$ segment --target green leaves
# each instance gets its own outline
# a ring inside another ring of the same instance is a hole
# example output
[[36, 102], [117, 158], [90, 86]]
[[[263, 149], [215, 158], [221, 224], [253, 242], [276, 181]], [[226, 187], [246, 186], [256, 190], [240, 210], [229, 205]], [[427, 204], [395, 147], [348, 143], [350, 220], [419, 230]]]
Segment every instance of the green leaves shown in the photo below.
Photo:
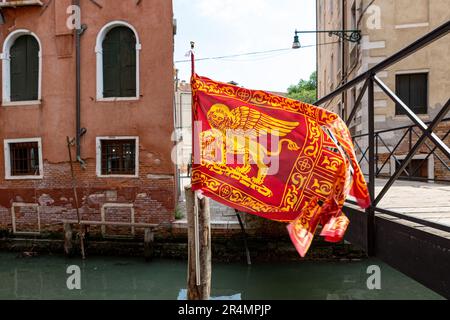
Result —
[[306, 103], [313, 104], [317, 99], [317, 73], [313, 72], [311, 75], [309, 80], [300, 80], [297, 85], [293, 85], [288, 88], [288, 97], [292, 99], [299, 100]]

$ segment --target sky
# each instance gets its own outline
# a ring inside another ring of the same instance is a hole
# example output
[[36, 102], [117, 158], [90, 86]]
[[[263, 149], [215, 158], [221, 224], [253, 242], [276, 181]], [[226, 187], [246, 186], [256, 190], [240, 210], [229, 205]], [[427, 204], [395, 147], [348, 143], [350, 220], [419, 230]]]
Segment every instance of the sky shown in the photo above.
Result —
[[[179, 79], [188, 81], [190, 77], [190, 63], [176, 62], [188, 59], [185, 55], [190, 49], [190, 41], [195, 41], [196, 45], [195, 52], [197, 58], [207, 58], [253, 52], [291, 48], [295, 30], [316, 30], [315, 0], [173, 0], [174, 14], [177, 21], [177, 34], [175, 40], [175, 55], [176, 67], [179, 71]], [[316, 57], [315, 38], [314, 34], [300, 35], [302, 46], [312, 45], [312, 47], [285, 51], [216, 60], [196, 61], [196, 74], [223, 82], [236, 81], [239, 85], [252, 89], [285, 92], [290, 85], [298, 83], [300, 79], [309, 79], [310, 74], [316, 69]]]

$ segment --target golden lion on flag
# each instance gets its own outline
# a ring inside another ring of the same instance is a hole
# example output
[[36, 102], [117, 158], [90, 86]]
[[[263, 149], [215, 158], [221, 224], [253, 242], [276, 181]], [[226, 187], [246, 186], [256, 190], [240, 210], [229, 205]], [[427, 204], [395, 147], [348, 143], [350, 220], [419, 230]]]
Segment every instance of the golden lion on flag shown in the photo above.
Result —
[[366, 208], [371, 204], [365, 180], [357, 161], [349, 131], [344, 122], [335, 114], [321, 108], [262, 91], [245, 89], [234, 85], [217, 82], [194, 74], [192, 78], [194, 137], [194, 159], [192, 175], [192, 188], [221, 203], [237, 210], [277, 221], [289, 222], [288, 230], [294, 244], [301, 255], [306, 255], [318, 226], [322, 225], [321, 235], [329, 242], [341, 242], [350, 221], [343, 215], [342, 208], [348, 195], [353, 195], [361, 207]]

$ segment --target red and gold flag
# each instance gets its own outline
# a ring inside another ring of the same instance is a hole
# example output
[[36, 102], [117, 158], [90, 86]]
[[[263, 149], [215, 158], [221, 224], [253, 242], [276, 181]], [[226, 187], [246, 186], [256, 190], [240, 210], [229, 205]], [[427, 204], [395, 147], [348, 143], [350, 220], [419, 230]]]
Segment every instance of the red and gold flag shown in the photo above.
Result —
[[348, 222], [341, 210], [348, 194], [353, 195], [361, 207], [367, 208], [370, 203], [366, 182], [358, 164], [348, 128], [337, 115], [324, 109], [263, 91], [247, 89], [229, 84], [217, 82], [194, 74], [192, 78], [194, 128], [194, 161], [192, 173], [192, 186], [194, 190], [200, 190], [207, 196], [223, 204], [241, 211], [277, 221], [290, 222], [289, 230], [292, 240], [301, 254], [306, 254], [318, 224], [323, 225], [322, 234], [328, 241], [334, 242], [342, 240]]

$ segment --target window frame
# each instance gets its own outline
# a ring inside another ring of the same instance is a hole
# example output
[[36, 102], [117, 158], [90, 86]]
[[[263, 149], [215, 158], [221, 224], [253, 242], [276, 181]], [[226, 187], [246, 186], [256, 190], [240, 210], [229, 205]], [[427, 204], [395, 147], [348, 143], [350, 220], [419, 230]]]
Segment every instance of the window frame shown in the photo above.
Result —
[[[95, 48], [96, 58], [96, 97], [97, 101], [107, 102], [124, 101], [132, 101], [140, 99], [140, 52], [142, 48], [139, 36], [136, 29], [130, 24], [124, 21], [112, 21], [104, 26], [100, 31], [97, 36], [96, 44]], [[132, 97], [111, 97], [105, 98], [104, 94], [103, 51], [103, 42], [105, 38], [109, 31], [116, 27], [126, 27], [133, 31], [135, 35], [136, 39], [136, 96]]]
[[[430, 70], [426, 69], [422, 69], [424, 70], [411, 70], [399, 71], [395, 73], [395, 93], [398, 97], [398, 76], [410, 76], [420, 74], [425, 74], [427, 83], [426, 84], [426, 112], [424, 113], [416, 113], [417, 116], [422, 117], [426, 117], [429, 115], [430, 105], [429, 107], [430, 95]], [[394, 113], [395, 117], [399, 118], [408, 116], [405, 114], [401, 114], [397, 113], [397, 103], [394, 103]], [[407, 103], [403, 101], [408, 107], [409, 108], [415, 113], [415, 111], [412, 106]]]
[[[5, 180], [42, 180], [44, 177], [43, 156], [42, 147], [42, 138], [25, 138], [21, 139], [4, 139], [4, 149], [5, 171]], [[16, 176], [12, 175], [11, 160], [10, 144], [14, 144], [17, 143], [38, 143], [39, 171], [39, 175], [20, 176]]]
[[[435, 163], [434, 156], [433, 154], [429, 156], [426, 154], [417, 154], [413, 156], [412, 160], [423, 160], [427, 158], [428, 156], [428, 179], [430, 180], [434, 180], [435, 178]], [[395, 157], [398, 161], [399, 160], [403, 160], [406, 159], [406, 154], [401, 154], [403, 155], [396, 155], [390, 159], [390, 171], [391, 175], [394, 175], [397, 169], [396, 165]], [[407, 171], [410, 168], [406, 168]]]
[[[96, 137], [96, 173], [97, 177], [102, 178], [139, 178], [139, 136], [110, 136], [108, 137]], [[122, 140], [135, 140], [135, 174], [133, 175], [126, 174], [120, 175], [116, 174], [108, 175], [104, 175], [102, 172], [102, 141], [107, 141]]]
[[[42, 98], [42, 45], [40, 40], [38, 36], [34, 33], [26, 29], [19, 29], [9, 34], [6, 38], [3, 45], [3, 51], [1, 55], [2, 65], [2, 106], [11, 106], [34, 105], [40, 105]], [[39, 47], [38, 57], [39, 61], [38, 89], [38, 99], [29, 101], [11, 101], [11, 66], [10, 51], [16, 40], [20, 37], [27, 35], [34, 37], [38, 43]]]

